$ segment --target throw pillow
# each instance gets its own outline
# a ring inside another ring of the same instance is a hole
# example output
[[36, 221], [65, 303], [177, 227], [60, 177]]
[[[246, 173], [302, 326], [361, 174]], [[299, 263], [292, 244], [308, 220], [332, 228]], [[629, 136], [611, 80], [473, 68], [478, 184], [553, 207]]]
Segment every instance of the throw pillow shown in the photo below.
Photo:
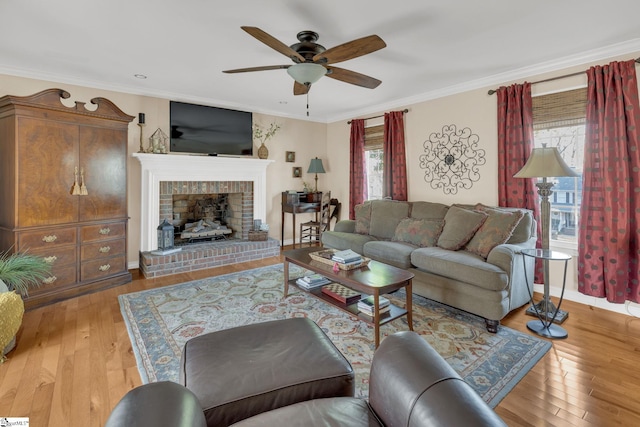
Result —
[[494, 247], [507, 242], [511, 236], [514, 230], [523, 217], [523, 211], [509, 211], [490, 207], [478, 204], [475, 210], [489, 214], [486, 220], [467, 244], [465, 249], [486, 259], [488, 254]]
[[451, 250], [457, 250], [461, 248], [473, 237], [476, 232], [488, 217], [487, 213], [465, 209], [455, 206], [451, 206], [447, 212], [444, 219], [444, 226], [436, 244], [441, 248]]
[[362, 234], [369, 234], [370, 225], [371, 219], [371, 202], [365, 202], [365, 203], [354, 206], [356, 224], [355, 225], [355, 233]]
[[444, 220], [432, 220], [424, 219], [404, 218], [397, 226], [392, 240], [409, 243], [421, 247], [430, 247], [435, 246], [444, 224]]

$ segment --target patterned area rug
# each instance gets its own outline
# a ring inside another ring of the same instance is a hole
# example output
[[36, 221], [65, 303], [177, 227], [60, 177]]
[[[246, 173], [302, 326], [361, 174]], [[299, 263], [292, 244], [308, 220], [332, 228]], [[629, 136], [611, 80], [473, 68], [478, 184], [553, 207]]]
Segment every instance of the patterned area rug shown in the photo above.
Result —
[[[280, 264], [191, 282], [119, 296], [122, 313], [126, 323], [143, 383], [166, 380], [178, 381], [180, 355], [185, 342], [191, 338], [205, 333], [258, 322], [295, 317], [309, 317], [322, 328], [351, 363], [356, 374], [356, 396], [367, 397], [369, 368], [374, 349], [373, 327], [294, 287], [290, 287], [290, 295], [283, 300], [283, 266]], [[483, 319], [421, 297], [414, 295], [414, 327], [480, 395], [490, 406], [495, 407], [500, 401], [550, 348], [550, 342], [504, 327], [496, 334], [487, 333]], [[407, 330], [406, 318], [400, 318], [381, 327], [381, 338], [400, 330]], [[404, 303], [404, 294], [400, 291], [386, 297], [401, 307]], [[290, 273], [292, 278], [304, 275], [306, 271], [291, 264]]]

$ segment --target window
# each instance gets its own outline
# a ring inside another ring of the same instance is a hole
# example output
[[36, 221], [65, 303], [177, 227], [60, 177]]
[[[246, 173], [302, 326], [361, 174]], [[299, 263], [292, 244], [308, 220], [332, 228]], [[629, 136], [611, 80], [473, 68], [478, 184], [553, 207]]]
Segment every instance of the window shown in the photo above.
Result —
[[378, 125], [365, 128], [365, 149], [366, 167], [368, 194], [368, 199], [382, 199], [383, 195], [383, 139], [384, 125]]
[[577, 247], [579, 217], [582, 189], [582, 178], [584, 151], [586, 111], [586, 89], [577, 89], [533, 98], [534, 141], [536, 147], [540, 147], [544, 144], [549, 147], [557, 147], [564, 161], [580, 175], [576, 178], [570, 177], [562, 177], [554, 178], [553, 194], [550, 199], [551, 209], [551, 244], [562, 247]]

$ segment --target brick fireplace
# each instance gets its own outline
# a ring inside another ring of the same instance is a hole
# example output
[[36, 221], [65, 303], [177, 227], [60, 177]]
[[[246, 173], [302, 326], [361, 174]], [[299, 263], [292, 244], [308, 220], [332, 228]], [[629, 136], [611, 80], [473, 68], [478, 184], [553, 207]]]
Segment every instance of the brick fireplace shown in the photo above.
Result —
[[[254, 218], [264, 220], [266, 216], [266, 167], [274, 161], [251, 158], [217, 157], [165, 154], [134, 153], [133, 157], [139, 161], [141, 166], [141, 184], [140, 269], [146, 277], [154, 277], [274, 256], [279, 254], [279, 242], [273, 238], [263, 242], [248, 241], [247, 237]], [[241, 209], [241, 238], [228, 241], [192, 244], [177, 253], [166, 255], [151, 255], [150, 251], [157, 249], [157, 227], [164, 218], [172, 220], [171, 200], [174, 194], [210, 194], [225, 193], [241, 194], [241, 203], [234, 209]]]

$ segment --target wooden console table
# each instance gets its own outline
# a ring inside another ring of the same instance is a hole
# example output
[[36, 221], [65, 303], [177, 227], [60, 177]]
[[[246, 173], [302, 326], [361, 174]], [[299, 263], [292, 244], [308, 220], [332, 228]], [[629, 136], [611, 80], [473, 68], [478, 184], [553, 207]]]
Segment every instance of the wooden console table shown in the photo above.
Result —
[[296, 214], [307, 213], [319, 213], [321, 209], [322, 192], [312, 193], [297, 192], [297, 193], [282, 192], [282, 207], [281, 230], [281, 246], [284, 246], [285, 213], [289, 213], [292, 214], [293, 220], [293, 247], [295, 250], [296, 244]]

